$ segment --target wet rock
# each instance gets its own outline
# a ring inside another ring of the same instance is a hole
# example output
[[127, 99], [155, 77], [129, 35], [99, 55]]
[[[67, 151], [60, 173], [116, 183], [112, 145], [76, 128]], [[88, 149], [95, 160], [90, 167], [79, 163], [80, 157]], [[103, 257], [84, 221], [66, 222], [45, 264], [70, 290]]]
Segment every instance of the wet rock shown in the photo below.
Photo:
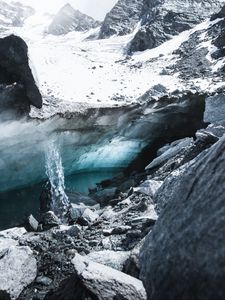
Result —
[[119, 193], [118, 189], [115, 187], [111, 188], [103, 189], [97, 192], [93, 195], [94, 200], [96, 200], [101, 206], [105, 206], [108, 205], [109, 201], [115, 198]]
[[17, 299], [20, 294], [23, 290], [26, 287], [33, 282], [36, 276], [37, 272], [37, 263], [31, 250], [29, 247], [24, 247], [12, 246], [7, 249], [7, 251], [0, 259], [0, 290], [2, 294], [4, 292], [10, 295], [11, 299]]
[[147, 237], [141, 251], [141, 274], [145, 284], [149, 298], [154, 300], [161, 299], [223, 299], [225, 292], [223, 281], [225, 256], [223, 239], [225, 232], [225, 221], [224, 217], [225, 211], [224, 199], [225, 161], [225, 139], [223, 138], [213, 146], [209, 150], [198, 157], [193, 165], [189, 166], [173, 188], [173, 192], [166, 195], [168, 199], [166, 207], [162, 210], [159, 218], [153, 230]]
[[46, 286], [48, 286], [52, 283], [52, 279], [48, 278], [50, 277], [42, 276], [40, 276], [36, 278], [36, 283]]
[[27, 219], [25, 223], [25, 227], [27, 231], [37, 231], [39, 226], [39, 222], [35, 219], [33, 215], [30, 215]]
[[49, 212], [42, 214], [42, 218], [41, 223], [43, 227], [43, 230], [48, 230], [54, 227], [58, 227], [61, 223], [61, 222], [58, 217], [53, 213], [55, 212], [50, 211]]
[[81, 204], [74, 204], [72, 203], [70, 208], [69, 211], [69, 219], [74, 222], [75, 222], [81, 217], [84, 212], [86, 208], [86, 206]]

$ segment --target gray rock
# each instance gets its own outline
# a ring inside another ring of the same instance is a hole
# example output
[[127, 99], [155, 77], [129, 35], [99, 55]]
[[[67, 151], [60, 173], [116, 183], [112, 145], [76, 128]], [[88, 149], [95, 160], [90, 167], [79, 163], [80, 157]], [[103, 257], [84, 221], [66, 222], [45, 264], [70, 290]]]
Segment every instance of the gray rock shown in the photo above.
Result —
[[80, 279], [84, 288], [85, 287], [89, 290], [96, 295], [96, 299], [109, 299], [107, 300], [119, 299], [136, 300], [140, 299], [142, 300], [146, 299], [146, 295], [142, 283], [138, 280], [134, 278], [116, 270], [100, 264], [91, 261], [86, 258], [81, 256], [77, 254], [72, 261], [74, 265], [76, 274]]
[[189, 146], [193, 141], [193, 139], [191, 138], [186, 138], [181, 140], [177, 143], [172, 143], [171, 146], [169, 146], [167, 150], [165, 149], [162, 154], [151, 162], [146, 168], [146, 170], [150, 170], [151, 169], [159, 166], [163, 164], [168, 160], [175, 156], [185, 148]]
[[55, 212], [50, 211], [49, 212], [42, 214], [42, 219], [41, 223], [43, 227], [43, 230], [48, 230], [54, 227], [58, 227], [61, 223], [61, 222], [58, 217], [53, 213]]
[[88, 223], [92, 223], [98, 219], [99, 218], [99, 214], [96, 212], [95, 212], [88, 208], [87, 207], [82, 215], [82, 218], [86, 220]]
[[86, 208], [86, 206], [81, 204], [71, 204], [71, 206], [69, 210], [69, 216], [71, 220], [75, 222], [81, 217], [84, 212]]
[[20, 294], [23, 290], [26, 287], [33, 282], [36, 276], [37, 272], [37, 263], [30, 248], [28, 247], [24, 247], [12, 246], [8, 248], [6, 253], [0, 258], [0, 292], [4, 291], [10, 295], [11, 299], [17, 299]]
[[224, 3], [222, 0], [213, 1], [211, 0], [207, 0], [201, 3], [201, 9], [199, 9], [199, 0], [194, 0], [188, 1], [185, 6], [182, 0], [167, 0], [157, 1], [147, 0], [145, 3], [145, 13], [142, 19], [142, 25], [139, 31], [138, 31], [130, 45], [130, 52], [138, 51], [142, 51], [153, 48], [158, 46], [173, 36], [178, 34], [183, 31], [191, 28], [197, 24], [202, 22], [214, 12], [218, 12]]
[[132, 32], [139, 21], [141, 16], [143, 13], [143, 6], [144, 0], [119, 0], [110, 12], [106, 15], [105, 19], [102, 24], [100, 31], [99, 38], [107, 38], [113, 35], [124, 35]]
[[105, 250], [101, 251], [98, 251], [92, 252], [86, 256], [86, 257], [92, 261], [102, 264], [117, 270], [119, 271], [123, 271], [125, 263], [130, 256], [130, 252], [128, 251], [116, 251]]
[[99, 191], [94, 194], [93, 195], [94, 200], [96, 200], [102, 206], [106, 206], [109, 202], [109, 201], [113, 199], [117, 196], [118, 192], [118, 189], [115, 187], [111, 188], [103, 189]]
[[149, 298], [153, 300], [162, 299], [205, 299], [224, 299], [225, 289], [223, 280], [224, 276], [225, 264], [224, 238], [225, 232], [225, 204], [224, 200], [225, 162], [225, 139], [223, 138], [209, 149], [207, 153], [203, 154], [197, 158], [195, 163], [187, 169], [177, 183], [173, 188], [173, 192], [165, 195], [168, 199], [166, 207], [162, 210], [159, 218], [153, 230], [147, 237], [141, 251], [141, 275], [146, 287]]
[[224, 124], [225, 118], [224, 120], [225, 110], [225, 96], [224, 94], [220, 94], [218, 95], [217, 95], [206, 98], [206, 106], [204, 116], [204, 121], [206, 122], [220, 124], [220, 123]]
[[31, 215], [27, 218], [26, 223], [26, 227], [27, 231], [37, 231], [38, 229], [39, 224], [37, 220], [32, 216], [34, 215]]
[[137, 192], [153, 197], [157, 191], [161, 186], [163, 182], [162, 181], [150, 180], [146, 180], [146, 181], [142, 183], [139, 187], [133, 188], [134, 193], [135, 192]]

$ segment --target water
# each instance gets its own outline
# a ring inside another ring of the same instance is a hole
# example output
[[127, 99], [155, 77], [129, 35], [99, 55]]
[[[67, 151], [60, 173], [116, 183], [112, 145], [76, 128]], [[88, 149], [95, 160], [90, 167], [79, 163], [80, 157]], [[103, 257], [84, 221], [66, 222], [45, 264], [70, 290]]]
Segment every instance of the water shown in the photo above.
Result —
[[51, 140], [48, 145], [46, 152], [46, 173], [48, 177], [51, 187], [51, 209], [62, 221], [66, 219], [65, 215], [68, 209], [69, 203], [69, 201], [65, 191], [65, 182], [64, 173], [61, 156], [59, 148], [56, 141], [52, 140]]

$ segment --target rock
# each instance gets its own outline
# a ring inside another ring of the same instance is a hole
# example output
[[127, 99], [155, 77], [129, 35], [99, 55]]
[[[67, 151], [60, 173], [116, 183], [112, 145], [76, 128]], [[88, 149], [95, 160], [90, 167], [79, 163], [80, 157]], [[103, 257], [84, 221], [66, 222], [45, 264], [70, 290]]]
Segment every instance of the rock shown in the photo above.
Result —
[[36, 278], [36, 283], [46, 286], [48, 286], [52, 283], [52, 279], [48, 278], [50, 277], [42, 276], [40, 276]]
[[86, 220], [88, 223], [92, 223], [98, 219], [99, 217], [98, 213], [97, 213], [93, 211], [88, 208], [87, 207], [82, 215], [82, 218]]
[[105, 206], [108, 205], [109, 201], [115, 198], [119, 192], [117, 188], [115, 187], [111, 188], [103, 189], [99, 191], [94, 194], [93, 195], [94, 200], [96, 200], [101, 206]]
[[25, 42], [21, 38], [14, 35], [11, 35], [0, 39], [0, 113], [4, 113], [4, 118], [8, 119], [17, 117], [18, 118], [28, 114], [30, 110], [30, 105], [34, 105], [38, 108], [42, 108], [42, 97], [37, 87], [29, 65], [28, 58], [28, 48]]
[[55, 212], [50, 211], [49, 212], [42, 214], [42, 219], [41, 223], [43, 227], [43, 230], [48, 230], [54, 227], [58, 227], [61, 223], [61, 222], [58, 217], [53, 213]]
[[39, 224], [37, 220], [32, 216], [34, 215], [30, 215], [27, 219], [25, 223], [26, 230], [29, 231], [38, 231], [38, 228]]
[[199, 10], [199, 0], [188, 1], [187, 5], [183, 5], [183, 1], [178, 0], [160, 1], [156, 1], [148, 0], [144, 3], [145, 9], [145, 13], [142, 17], [141, 27], [138, 31], [133, 39], [130, 44], [130, 52], [141, 51], [148, 49], [154, 48], [160, 45], [164, 42], [171, 38], [171, 37], [191, 28], [197, 24], [202, 22], [214, 12], [218, 12], [224, 3], [223, 1], [217, 0], [218, 1], [206, 0], [201, 6], [201, 10]]
[[168, 148], [166, 151], [161, 150], [161, 152], [163, 151], [163, 153], [158, 157], [151, 162], [146, 168], [146, 170], [150, 170], [151, 169], [159, 166], [165, 163], [166, 161], [175, 156], [183, 149], [189, 146], [193, 141], [193, 139], [191, 138], [186, 138], [174, 143], [172, 143]]
[[129, 257], [130, 256], [130, 252], [128, 251], [117, 251], [103, 250], [101, 251], [94, 251], [87, 255], [87, 258], [91, 260], [92, 261], [102, 264], [117, 270], [119, 271], [123, 271], [123, 270], [125, 263]]
[[61, 35], [66, 34], [72, 31], [86, 31], [99, 26], [100, 24], [101, 23], [75, 9], [69, 4], [67, 4], [62, 8], [60, 10], [54, 18], [52, 22], [49, 26], [48, 31], [49, 34], [57, 35]]
[[146, 299], [145, 291], [140, 281], [127, 275], [123, 273], [108, 267], [91, 261], [79, 255], [76, 255], [73, 262], [77, 276], [79, 277], [84, 287], [85, 287], [89, 290], [96, 295], [97, 299], [118, 299], [120, 298], [129, 300]]
[[153, 197], [157, 191], [161, 186], [163, 182], [162, 181], [150, 180], [146, 180], [146, 181], [142, 183], [139, 187], [133, 188], [133, 191], [148, 195], [149, 196]]
[[17, 299], [22, 291], [26, 287], [33, 282], [36, 276], [37, 272], [37, 263], [30, 248], [26, 247], [10, 246], [7, 251], [0, 259], [0, 289], [1, 293], [5, 292], [10, 295], [11, 299]]
[[97, 204], [95, 200], [94, 200], [90, 197], [77, 192], [72, 192], [74, 193], [68, 192], [67, 191], [67, 195], [69, 199], [70, 203], [80, 205], [78, 204], [82, 204], [88, 206], [95, 206]]
[[130, 255], [126, 261], [124, 265], [124, 267], [122, 271], [129, 275], [139, 279], [140, 271], [140, 262], [139, 258], [140, 250], [143, 245], [143, 239], [130, 253]]
[[158, 220], [152, 231], [147, 237], [141, 250], [141, 277], [145, 284], [149, 298], [153, 300], [162, 299], [224, 299], [225, 287], [223, 282], [225, 253], [224, 249], [225, 221], [224, 183], [225, 177], [225, 139], [224, 137], [206, 152], [197, 157], [195, 163], [188, 167], [169, 193], [164, 196], [168, 198], [167, 205], [162, 210]]
[[107, 38], [113, 35], [124, 35], [132, 32], [139, 21], [141, 16], [143, 12], [143, 6], [144, 0], [132, 0], [134, 1], [126, 0], [119, 0], [109, 13], [106, 16], [101, 26], [99, 37], [101, 39]]
[[206, 106], [204, 116], [204, 121], [206, 122], [220, 124], [225, 124], [224, 116], [225, 112], [225, 95], [223, 94], [219, 94], [214, 96], [208, 97], [206, 99]]
[[82, 204], [75, 204], [71, 203], [71, 206], [69, 210], [69, 219], [74, 222], [75, 222], [81, 217], [84, 212], [86, 208], [86, 206]]
[[25, 228], [21, 227], [16, 227], [14, 228], [9, 229], [2, 231], [0, 231], [0, 241], [3, 238], [8, 238], [12, 239], [17, 240], [21, 237], [27, 232]]

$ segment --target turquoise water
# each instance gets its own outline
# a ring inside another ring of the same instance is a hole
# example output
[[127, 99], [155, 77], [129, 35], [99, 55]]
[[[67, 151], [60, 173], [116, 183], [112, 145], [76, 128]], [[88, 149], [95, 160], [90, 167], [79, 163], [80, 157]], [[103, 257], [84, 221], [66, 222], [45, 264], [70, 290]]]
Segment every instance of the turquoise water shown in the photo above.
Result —
[[[39, 184], [31, 187], [11, 191], [0, 194], [0, 230], [1, 230], [21, 224], [24, 219], [31, 214], [37, 217], [39, 208], [39, 200], [43, 184]], [[109, 179], [117, 175], [121, 170], [116, 170], [101, 170], [98, 172], [92, 172], [75, 174], [65, 178], [66, 192], [72, 193], [73, 192], [79, 192], [84, 194], [88, 194], [88, 189], [96, 187], [96, 183], [98, 183], [104, 180]]]

